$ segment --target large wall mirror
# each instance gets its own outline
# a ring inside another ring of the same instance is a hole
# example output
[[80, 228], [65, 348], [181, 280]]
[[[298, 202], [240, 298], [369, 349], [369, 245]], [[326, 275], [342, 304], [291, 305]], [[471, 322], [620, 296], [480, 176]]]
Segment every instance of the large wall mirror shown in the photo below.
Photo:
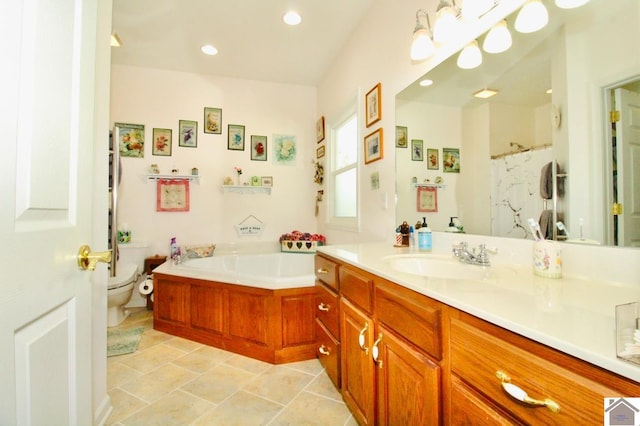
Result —
[[[400, 132], [396, 139], [396, 158], [397, 222], [416, 222], [424, 217], [433, 230], [448, 230], [451, 222], [468, 233], [514, 238], [532, 238], [526, 219], [532, 218], [541, 223], [548, 238], [604, 245], [640, 246], [640, 99], [640, 17], [640, 0], [592, 0], [581, 8], [567, 10], [559, 9], [552, 0], [542, 0], [549, 12], [549, 25], [536, 33], [522, 34], [513, 30], [515, 15], [505, 18], [513, 39], [513, 46], [504, 53], [490, 54], [483, 51], [483, 63], [473, 70], [461, 69], [456, 64], [457, 54], [444, 61], [396, 96], [396, 124]], [[497, 91], [494, 96], [482, 99], [473, 96], [483, 88]], [[620, 119], [614, 124], [609, 122], [609, 109], [620, 110]], [[434, 82], [429, 86], [419, 85], [425, 78]], [[557, 221], [563, 221], [565, 231], [558, 230]], [[477, 39], [482, 46], [484, 35]]]

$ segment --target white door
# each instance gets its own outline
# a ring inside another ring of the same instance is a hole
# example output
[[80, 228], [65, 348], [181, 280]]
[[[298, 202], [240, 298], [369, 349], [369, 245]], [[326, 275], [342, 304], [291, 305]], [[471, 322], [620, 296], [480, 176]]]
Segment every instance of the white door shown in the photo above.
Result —
[[[80, 271], [75, 260], [79, 247], [92, 241], [92, 179], [96, 29], [96, 0], [3, 0], [0, 6], [0, 51], [3, 55], [0, 70], [0, 247], [1, 267], [0, 296], [0, 425], [88, 425], [92, 423], [91, 314], [91, 273]], [[104, 274], [106, 265], [100, 265], [97, 270]]]
[[619, 245], [626, 246], [640, 247], [640, 94], [623, 89], [615, 89], [616, 103], [620, 112], [620, 121], [617, 128], [618, 158], [618, 198], [622, 204], [622, 214], [619, 218]]

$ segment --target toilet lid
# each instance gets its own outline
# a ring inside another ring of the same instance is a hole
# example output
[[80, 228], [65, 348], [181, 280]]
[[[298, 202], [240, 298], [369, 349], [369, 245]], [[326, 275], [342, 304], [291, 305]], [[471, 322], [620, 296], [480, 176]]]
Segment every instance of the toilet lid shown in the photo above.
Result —
[[116, 277], [109, 277], [108, 284], [108, 290], [115, 289], [129, 284], [136, 281], [137, 270], [137, 266], [134, 264], [125, 263], [123, 264], [117, 264], [116, 269]]

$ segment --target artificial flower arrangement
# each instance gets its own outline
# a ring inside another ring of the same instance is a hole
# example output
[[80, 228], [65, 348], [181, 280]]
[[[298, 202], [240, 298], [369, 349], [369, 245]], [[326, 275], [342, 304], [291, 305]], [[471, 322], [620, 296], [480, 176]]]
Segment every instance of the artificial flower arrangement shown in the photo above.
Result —
[[289, 233], [282, 234], [279, 239], [281, 247], [281, 251], [285, 252], [308, 253], [315, 253], [317, 246], [325, 245], [326, 241], [325, 235], [317, 234], [313, 234], [296, 230]]

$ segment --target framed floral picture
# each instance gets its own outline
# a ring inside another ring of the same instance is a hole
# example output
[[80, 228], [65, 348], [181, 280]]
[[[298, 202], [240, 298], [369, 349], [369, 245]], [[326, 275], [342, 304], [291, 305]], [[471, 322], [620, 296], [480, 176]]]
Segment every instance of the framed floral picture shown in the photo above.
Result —
[[251, 160], [258, 161], [267, 161], [267, 136], [251, 135]]
[[438, 212], [437, 192], [437, 188], [428, 186], [421, 186], [417, 188], [417, 212]]
[[222, 134], [222, 109], [218, 108], [204, 107], [204, 133], [217, 134]]
[[197, 121], [185, 120], [179, 120], [179, 147], [197, 147], [197, 141], [198, 125]]
[[366, 94], [365, 99], [366, 125], [368, 127], [382, 119], [381, 108], [381, 83], [378, 83]]
[[317, 159], [321, 158], [325, 156], [325, 145], [322, 145], [316, 149], [316, 157]]
[[427, 169], [434, 170], [438, 170], [439, 168], [439, 153], [438, 149], [427, 149]]
[[153, 128], [152, 135], [153, 140], [152, 155], [163, 156], [171, 156], [172, 150], [172, 129]]
[[115, 123], [116, 131], [116, 136], [118, 139], [118, 143], [121, 156], [125, 157], [144, 158], [144, 148], [145, 126], [139, 124]]
[[228, 150], [239, 150], [243, 151], [245, 147], [245, 125], [228, 124]]
[[399, 148], [407, 148], [408, 146], [408, 128], [404, 126], [396, 126], [396, 147]]
[[443, 171], [451, 173], [460, 173], [460, 154], [459, 149], [455, 148], [443, 148]]
[[297, 156], [297, 145], [296, 136], [290, 135], [273, 135], [273, 160], [276, 164], [287, 165], [295, 165]]
[[382, 159], [383, 157], [383, 129], [380, 128], [364, 137], [364, 158], [365, 164]]
[[412, 161], [423, 161], [423, 142], [422, 140], [412, 139], [411, 142], [411, 155]]
[[325, 139], [325, 120], [323, 115], [317, 122], [316, 125], [316, 137], [317, 143], [319, 143]]

